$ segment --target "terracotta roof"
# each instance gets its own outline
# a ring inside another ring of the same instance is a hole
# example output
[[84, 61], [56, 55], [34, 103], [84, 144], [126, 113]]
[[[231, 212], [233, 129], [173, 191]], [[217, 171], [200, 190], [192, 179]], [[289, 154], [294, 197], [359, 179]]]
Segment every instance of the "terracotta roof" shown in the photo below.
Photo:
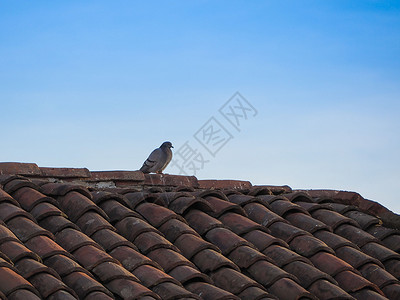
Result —
[[306, 191], [294, 191], [288, 186], [253, 186], [249, 181], [221, 180], [202, 180], [189, 176], [145, 174], [139, 171], [117, 171], [91, 172], [84, 168], [44, 168], [25, 163], [0, 163], [0, 299], [264, 299], [400, 299], [400, 244], [399, 217], [377, 203], [367, 200], [354, 192], [316, 190]]

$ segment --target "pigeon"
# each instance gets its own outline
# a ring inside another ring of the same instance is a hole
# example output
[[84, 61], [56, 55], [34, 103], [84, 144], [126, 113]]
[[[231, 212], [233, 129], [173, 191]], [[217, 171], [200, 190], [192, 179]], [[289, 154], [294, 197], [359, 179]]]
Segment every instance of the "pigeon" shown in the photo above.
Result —
[[143, 173], [150, 173], [152, 172], [162, 174], [162, 172], [167, 166], [170, 162], [172, 158], [172, 153], [171, 148], [173, 148], [172, 143], [168, 141], [166, 141], [158, 148], [152, 151], [151, 153], [140, 169]]

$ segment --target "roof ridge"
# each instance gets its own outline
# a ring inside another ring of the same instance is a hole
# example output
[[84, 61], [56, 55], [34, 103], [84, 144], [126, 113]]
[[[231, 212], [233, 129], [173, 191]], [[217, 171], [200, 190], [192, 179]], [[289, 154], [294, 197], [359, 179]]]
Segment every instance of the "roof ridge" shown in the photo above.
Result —
[[329, 200], [346, 205], [353, 205], [358, 207], [360, 211], [380, 218], [385, 226], [400, 230], [400, 215], [396, 214], [377, 202], [364, 198], [357, 192], [341, 190], [319, 189], [300, 189], [292, 190], [288, 185], [254, 185], [249, 181], [225, 179], [199, 179], [194, 176], [167, 174], [145, 174], [139, 170], [121, 170], [91, 171], [86, 168], [64, 167], [39, 167], [36, 163], [14, 162], [0, 162], [0, 184], [9, 180], [11, 176], [22, 176], [27, 177], [33, 180], [43, 180], [53, 182], [64, 182], [81, 184], [89, 188], [103, 189], [126, 188], [135, 188], [142, 189], [158, 187], [164, 188], [166, 191], [178, 188], [185, 189], [218, 190], [234, 190], [256, 194], [261, 192], [273, 195], [285, 194], [295, 192], [303, 192], [314, 198], [320, 198], [320, 202]]

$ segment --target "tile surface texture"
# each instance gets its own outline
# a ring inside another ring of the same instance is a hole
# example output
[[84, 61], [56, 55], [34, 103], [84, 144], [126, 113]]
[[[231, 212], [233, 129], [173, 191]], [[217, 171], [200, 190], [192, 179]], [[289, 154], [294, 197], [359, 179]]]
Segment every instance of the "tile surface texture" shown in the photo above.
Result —
[[31, 163], [0, 163], [0, 299], [250, 299], [400, 299], [400, 217], [375, 202], [365, 199], [353, 192], [320, 190], [294, 191], [288, 186], [253, 186], [249, 181], [221, 180], [199, 180], [195, 177], [163, 174], [144, 174], [139, 171], [121, 171], [91, 172], [85, 168], [43, 168]]

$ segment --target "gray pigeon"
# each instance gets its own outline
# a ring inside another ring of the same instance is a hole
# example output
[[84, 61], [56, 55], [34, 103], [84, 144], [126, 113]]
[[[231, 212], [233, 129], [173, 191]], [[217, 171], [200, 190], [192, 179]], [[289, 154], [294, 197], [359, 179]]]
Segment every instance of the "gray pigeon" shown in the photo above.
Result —
[[158, 173], [162, 174], [162, 172], [167, 166], [171, 160], [172, 158], [172, 153], [171, 148], [173, 148], [172, 143], [168, 141], [166, 141], [158, 148], [154, 150], [143, 164], [143, 165], [140, 170], [144, 173], [152, 173], [150, 172]]

